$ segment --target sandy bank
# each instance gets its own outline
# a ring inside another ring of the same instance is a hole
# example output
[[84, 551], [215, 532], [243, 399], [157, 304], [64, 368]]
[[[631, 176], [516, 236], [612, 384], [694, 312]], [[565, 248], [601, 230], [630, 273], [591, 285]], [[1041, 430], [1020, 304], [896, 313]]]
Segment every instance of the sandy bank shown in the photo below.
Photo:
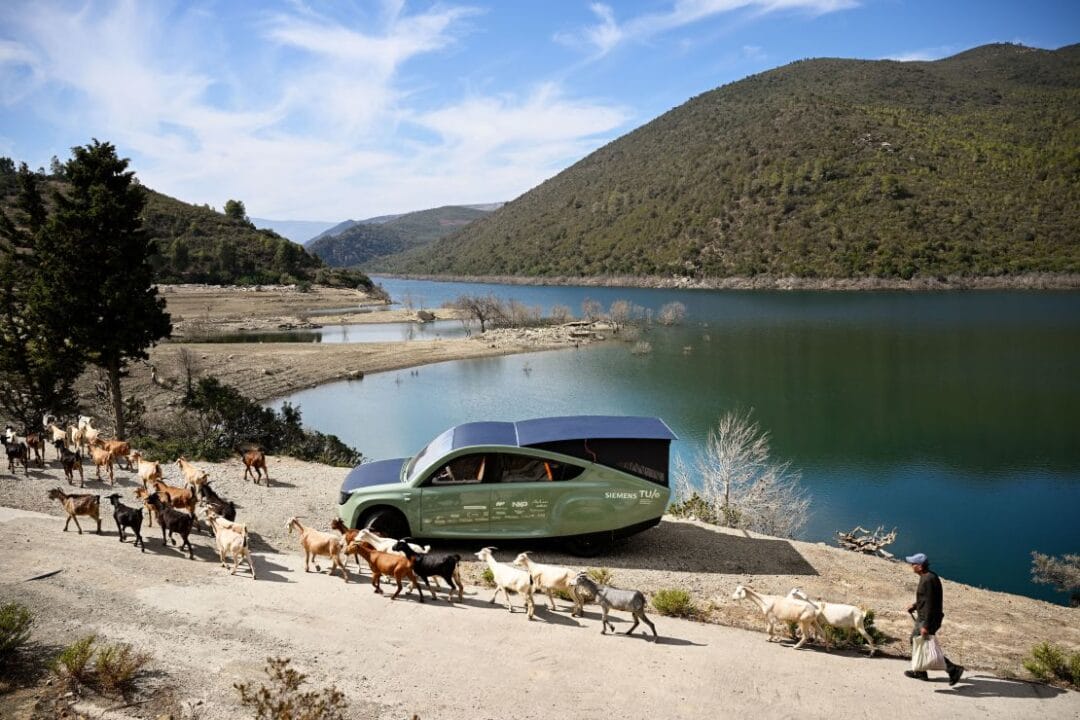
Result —
[[941, 278], [914, 278], [910, 280], [877, 278], [815, 278], [762, 276], [695, 279], [680, 277], [646, 276], [615, 276], [593, 277], [556, 276], [548, 277], [426, 275], [400, 275], [380, 273], [382, 277], [398, 277], [421, 280], [456, 282], [491, 283], [515, 285], [650, 288], [718, 290], [853, 291], [913, 291], [986, 290], [1080, 290], [1080, 274], [1033, 273], [1007, 276], [981, 277], [952, 276]]

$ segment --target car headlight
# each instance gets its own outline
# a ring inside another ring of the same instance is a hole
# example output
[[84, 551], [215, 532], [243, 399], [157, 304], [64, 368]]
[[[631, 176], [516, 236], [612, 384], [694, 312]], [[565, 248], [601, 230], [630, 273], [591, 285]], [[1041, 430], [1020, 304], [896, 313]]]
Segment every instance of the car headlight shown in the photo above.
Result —
[[351, 492], [341, 491], [339, 499], [339, 505], [345, 504], [351, 496]]

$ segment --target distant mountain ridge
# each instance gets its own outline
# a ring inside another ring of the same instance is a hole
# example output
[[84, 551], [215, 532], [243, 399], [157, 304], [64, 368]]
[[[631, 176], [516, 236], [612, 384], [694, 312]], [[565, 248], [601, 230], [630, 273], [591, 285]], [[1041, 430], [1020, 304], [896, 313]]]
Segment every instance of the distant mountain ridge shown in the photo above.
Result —
[[[491, 211], [465, 206], [445, 206], [443, 207], [391, 216], [382, 216], [362, 221], [345, 221], [311, 241], [306, 248], [333, 267], [349, 267], [358, 266], [391, 255], [422, 247], [486, 215]], [[333, 233], [338, 226], [343, 229]]]
[[321, 221], [293, 220], [279, 220], [251, 217], [250, 220], [256, 228], [272, 230], [282, 236], [302, 245], [317, 235], [333, 227], [336, 223]]
[[698, 279], [733, 277], [898, 278], [1080, 272], [1080, 44], [1049, 51], [1001, 44], [984, 46], [933, 63], [820, 59], [800, 61], [706, 92], [607, 145], [483, 219], [437, 241], [378, 260], [378, 269], [401, 273], [541, 277], [656, 276]]

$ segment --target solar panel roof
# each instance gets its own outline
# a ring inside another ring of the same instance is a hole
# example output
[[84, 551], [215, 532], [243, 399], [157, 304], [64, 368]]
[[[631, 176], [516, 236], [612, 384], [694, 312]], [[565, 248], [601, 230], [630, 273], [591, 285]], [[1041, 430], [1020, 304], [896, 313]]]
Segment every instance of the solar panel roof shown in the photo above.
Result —
[[527, 447], [553, 442], [582, 438], [589, 439], [629, 439], [674, 440], [678, 438], [661, 419], [653, 417], [617, 416], [569, 416], [565, 417], [549, 417], [516, 422], [480, 422], [463, 424], [454, 428], [453, 448], [489, 445], [505, 445]]

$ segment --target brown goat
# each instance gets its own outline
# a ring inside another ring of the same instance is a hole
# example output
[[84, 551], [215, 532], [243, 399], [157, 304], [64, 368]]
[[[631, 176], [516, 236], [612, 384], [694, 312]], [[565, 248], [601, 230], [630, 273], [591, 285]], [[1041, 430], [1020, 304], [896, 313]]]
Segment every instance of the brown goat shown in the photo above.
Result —
[[45, 456], [44, 439], [41, 433], [27, 433], [25, 437], [25, 441], [28, 448], [29, 452], [33, 453], [34, 458], [39, 467], [44, 467], [45, 463], [44, 456]]
[[113, 458], [112, 454], [106, 449], [94, 445], [90, 447], [90, 458], [96, 467], [97, 479], [101, 482], [101, 468], [106, 467], [110, 486], [115, 485]]
[[266, 460], [264, 452], [258, 448], [250, 448], [245, 450], [238, 450], [245, 466], [244, 478], [246, 482], [251, 474], [255, 475], [253, 479], [255, 484], [259, 484], [260, 478], [260, 469], [263, 474], [268, 488], [270, 481], [266, 464]]
[[100, 496], [93, 494], [68, 494], [58, 487], [49, 491], [48, 498], [52, 500], [59, 500], [68, 516], [63, 529], [66, 532], [70, 523], [74, 518], [79, 534], [83, 534], [77, 516], [81, 515], [90, 517], [97, 522], [97, 533], [101, 534], [100, 503]]
[[360, 556], [358, 551], [355, 547], [350, 554], [349, 548], [356, 538], [360, 530], [353, 529], [349, 530], [340, 518], [334, 518], [330, 524], [331, 529], [335, 530], [343, 535], [343, 539], [346, 545], [345, 554], [345, 565], [348, 566], [348, 556], [352, 554], [356, 560], [358, 572], [361, 566], [360, 563]]
[[133, 490], [135, 498], [141, 501], [148, 514], [148, 527], [153, 527], [153, 520], [156, 515], [156, 510], [151, 502], [149, 502], [149, 497], [152, 493], [144, 487], [138, 487]]
[[132, 462], [130, 457], [131, 451], [130, 444], [126, 441], [118, 439], [106, 440], [99, 439], [96, 440], [96, 445], [108, 451], [114, 460], [119, 464], [119, 460], [123, 459], [126, 465], [125, 469], [129, 471], [133, 470]]
[[314, 559], [316, 572], [322, 572], [318, 562], [318, 556], [330, 557], [332, 565], [328, 572], [332, 574], [335, 567], [341, 567], [344, 580], [348, 583], [348, 571], [345, 567], [340, 557], [343, 546], [341, 539], [333, 535], [309, 527], [305, 528], [296, 517], [291, 517], [285, 525], [290, 536], [294, 528], [299, 532], [301, 545], [305, 553], [305, 572], [309, 572], [309, 561]]
[[420, 602], [424, 602], [423, 594], [418, 583], [418, 579], [413, 570], [413, 560], [404, 556], [379, 551], [367, 543], [360, 543], [352, 542], [346, 548], [346, 553], [358, 552], [367, 562], [372, 573], [372, 584], [375, 592], [381, 594], [381, 575], [391, 576], [396, 580], [397, 588], [396, 592], [391, 596], [391, 600], [395, 599], [402, 591], [402, 579], [407, 578], [411, 581], [412, 585], [407, 592], [411, 592], [414, 587], [418, 591]]
[[[198, 502], [196, 492], [193, 488], [189, 487], [182, 488], [169, 485], [159, 480], [155, 480], [152, 484], [157, 494], [161, 495], [171, 507], [185, 510], [195, 517], [195, 509]], [[197, 518], [195, 518], [195, 524], [201, 531], [201, 524]]]

